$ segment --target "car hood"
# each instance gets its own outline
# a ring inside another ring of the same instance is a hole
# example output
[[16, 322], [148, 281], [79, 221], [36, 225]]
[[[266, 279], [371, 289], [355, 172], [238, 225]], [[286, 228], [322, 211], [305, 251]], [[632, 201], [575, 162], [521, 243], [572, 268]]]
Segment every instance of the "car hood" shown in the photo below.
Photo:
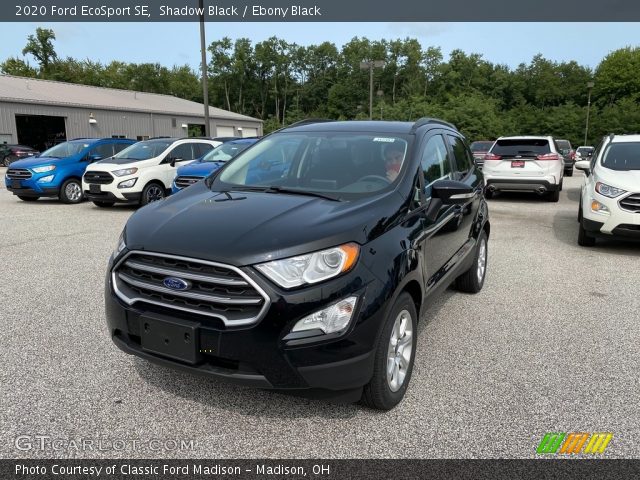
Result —
[[628, 192], [640, 192], [640, 170], [620, 171], [616, 171], [600, 167], [596, 172], [596, 181], [600, 181], [609, 185], [626, 190]]
[[200, 182], [162, 201], [153, 203], [141, 209], [132, 216], [126, 225], [126, 243], [129, 250], [144, 250], [203, 259], [240, 266], [244, 266], [306, 253], [353, 241], [364, 244], [397, 220], [403, 198], [394, 191], [361, 200], [340, 202], [309, 196], [279, 193], [233, 191], [227, 194], [210, 190], [204, 183]]
[[44, 157], [31, 157], [19, 160], [12, 162], [10, 168], [29, 168], [29, 169], [40, 166], [49, 165], [63, 165], [74, 162], [73, 157], [61, 158]]
[[226, 162], [202, 162], [196, 161], [188, 165], [184, 165], [178, 168], [176, 175], [179, 176], [206, 176], [215, 171], [221, 168]]

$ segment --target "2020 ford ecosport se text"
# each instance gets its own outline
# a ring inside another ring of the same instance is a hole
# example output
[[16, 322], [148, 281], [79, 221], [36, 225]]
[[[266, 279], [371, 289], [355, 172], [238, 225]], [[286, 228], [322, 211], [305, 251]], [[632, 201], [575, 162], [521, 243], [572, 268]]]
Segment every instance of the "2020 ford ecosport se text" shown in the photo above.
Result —
[[[299, 390], [310, 388], [315, 395], [330, 393], [355, 402], [359, 397], [372, 408], [391, 409], [402, 399], [410, 379], [416, 351], [416, 325], [431, 296], [453, 283], [464, 292], [478, 292], [484, 284], [490, 227], [481, 174], [463, 137], [452, 125], [430, 118], [415, 122], [302, 122], [267, 136], [206, 179], [164, 200], [146, 206], [131, 216], [110, 259], [105, 289], [107, 322], [113, 341], [124, 351], [164, 365], [264, 388]], [[249, 175], [252, 165], [260, 165], [265, 175]]]

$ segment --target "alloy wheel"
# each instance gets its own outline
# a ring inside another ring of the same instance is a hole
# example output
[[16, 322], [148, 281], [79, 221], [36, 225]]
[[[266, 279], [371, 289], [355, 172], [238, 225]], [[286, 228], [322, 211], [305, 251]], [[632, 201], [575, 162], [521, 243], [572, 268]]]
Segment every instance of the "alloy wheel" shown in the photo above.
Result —
[[392, 392], [396, 392], [402, 387], [409, 368], [412, 354], [413, 344], [413, 337], [412, 320], [410, 314], [407, 310], [402, 310], [397, 316], [392, 329], [388, 347], [387, 364], [387, 382], [389, 387]]

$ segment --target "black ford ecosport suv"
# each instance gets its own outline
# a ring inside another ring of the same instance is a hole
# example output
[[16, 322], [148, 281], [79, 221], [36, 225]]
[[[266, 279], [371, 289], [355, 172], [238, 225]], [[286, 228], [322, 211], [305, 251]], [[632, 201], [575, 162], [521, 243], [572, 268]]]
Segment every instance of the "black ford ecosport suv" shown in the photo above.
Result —
[[410, 379], [416, 350], [417, 321], [432, 295], [454, 283], [459, 290], [475, 293], [482, 288], [486, 270], [489, 223], [482, 176], [463, 137], [452, 125], [432, 118], [410, 122], [302, 122], [268, 135], [211, 176], [165, 200], [148, 205], [131, 216], [111, 257], [106, 282], [106, 313], [110, 334], [119, 349], [160, 364], [263, 388], [298, 390], [341, 396], [352, 401], [360, 398], [371, 407], [390, 410], [403, 398]]

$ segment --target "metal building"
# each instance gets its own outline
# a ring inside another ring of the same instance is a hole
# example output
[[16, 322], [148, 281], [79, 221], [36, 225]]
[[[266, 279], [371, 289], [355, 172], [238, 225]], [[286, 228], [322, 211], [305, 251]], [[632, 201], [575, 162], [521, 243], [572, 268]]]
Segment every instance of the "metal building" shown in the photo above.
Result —
[[[5, 75], [0, 75], [0, 143], [19, 143], [43, 150], [68, 138], [93, 137], [121, 137], [141, 140], [151, 137], [163, 136], [180, 137], [191, 134], [204, 135], [204, 108], [202, 104], [167, 95], [156, 94], [89, 86]], [[212, 136], [251, 136], [262, 135], [262, 120], [216, 108], [210, 107], [210, 131]]]

